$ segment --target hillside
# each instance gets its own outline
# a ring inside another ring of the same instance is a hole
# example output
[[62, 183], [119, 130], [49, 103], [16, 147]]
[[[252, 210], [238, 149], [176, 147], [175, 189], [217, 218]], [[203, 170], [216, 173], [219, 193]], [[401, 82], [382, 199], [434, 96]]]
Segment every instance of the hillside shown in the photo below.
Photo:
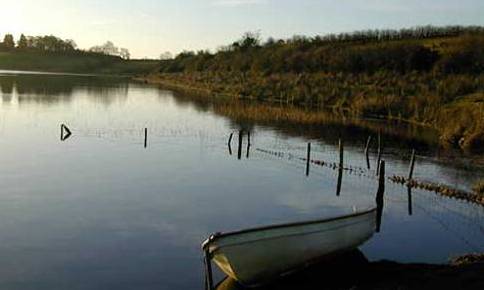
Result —
[[146, 73], [154, 71], [160, 63], [158, 61], [150, 60], [125, 60], [119, 57], [99, 54], [74, 52], [70, 53], [45, 52], [35, 51], [0, 51], [0, 69], [9, 70], [23, 70], [34, 71], [57, 72], [96, 74], [133, 75]]
[[[374, 117], [404, 120], [433, 127], [440, 131], [442, 145], [460, 147], [467, 150], [481, 151], [484, 146], [484, 121], [483, 117], [484, 89], [484, 27], [453, 27], [423, 27], [396, 31], [390, 30], [358, 32], [309, 38], [300, 36], [285, 40], [270, 39], [262, 43], [257, 34], [248, 33], [240, 40], [213, 53], [207, 51], [183, 52], [173, 59], [162, 61], [158, 74], [148, 76], [149, 81], [169, 86], [205, 93], [211, 96], [222, 95], [237, 99], [254, 99], [281, 104], [287, 104], [321, 110], [342, 110], [359, 117]], [[251, 115], [246, 118], [267, 118], [264, 112], [259, 112], [265, 116]]]

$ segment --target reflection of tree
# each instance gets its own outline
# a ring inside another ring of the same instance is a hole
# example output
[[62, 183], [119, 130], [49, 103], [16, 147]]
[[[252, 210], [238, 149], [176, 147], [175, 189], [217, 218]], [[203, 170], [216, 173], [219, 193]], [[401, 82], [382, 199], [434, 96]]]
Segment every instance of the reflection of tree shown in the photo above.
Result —
[[124, 102], [128, 98], [129, 82], [120, 82], [118, 83], [105, 83], [103, 84], [86, 86], [86, 89], [88, 98], [93, 100], [97, 103], [101, 103], [107, 106], [111, 104], [115, 101], [120, 101]]
[[13, 93], [14, 81], [12, 78], [8, 77], [0, 77], [0, 84], [1, 92], [4, 94], [9, 94]]
[[[186, 94], [182, 92], [173, 92], [173, 100], [177, 105], [178, 106], [184, 108], [184, 107], [191, 108], [199, 112], [205, 112], [209, 111], [212, 106], [210, 101], [204, 95], [199, 98], [192, 94]], [[166, 97], [166, 91], [164, 91], [160, 90], [160, 97]]]
[[54, 103], [62, 101], [70, 101], [70, 97], [73, 89], [73, 85], [67, 78], [61, 77], [54, 77], [47, 79], [46, 77], [28, 76], [16, 76], [12, 77], [15, 82], [18, 95], [18, 100], [19, 104], [32, 102], [41, 103]]
[[[415, 148], [420, 152], [429, 151], [437, 145], [437, 136], [431, 131], [404, 123], [396, 122], [356, 119], [352, 119], [336, 113], [326, 112], [328, 121], [320, 124], [312, 125], [303, 125], [291, 122], [265, 119], [260, 120], [248, 118], [245, 113], [253, 111], [264, 112], [268, 108], [268, 104], [263, 104], [252, 102], [235, 102], [220, 100], [215, 100], [209, 97], [177, 92], [173, 94], [173, 98], [177, 105], [187, 107], [191, 107], [199, 111], [213, 111], [214, 113], [228, 118], [232, 127], [236, 130], [252, 130], [256, 125], [261, 126], [268, 126], [274, 128], [279, 132], [285, 135], [297, 137], [302, 135], [312, 139], [316, 139], [329, 144], [335, 144], [340, 137], [351, 145], [364, 147], [367, 138], [371, 135], [375, 136], [380, 131], [385, 142], [385, 152], [389, 154], [392, 149], [398, 153], [400, 148], [408, 149]], [[304, 109], [288, 107], [288, 114], [293, 110], [304, 110]]]
[[115, 100], [126, 100], [129, 86], [127, 79], [115, 78], [86, 77], [84, 76], [50, 76], [28, 75], [22, 75], [18, 76], [10, 76], [0, 77], [0, 86], [2, 89], [2, 98], [11, 97], [14, 85], [18, 93], [18, 101], [20, 105], [24, 103], [32, 103], [51, 104], [59, 102], [70, 102], [74, 93], [84, 91], [88, 97], [98, 102], [108, 105]]
[[14, 83], [12, 79], [8, 78], [7, 77], [4, 81], [3, 77], [0, 77], [0, 85], [2, 96], [2, 100], [4, 103], [8, 103], [11, 101], [14, 87]]

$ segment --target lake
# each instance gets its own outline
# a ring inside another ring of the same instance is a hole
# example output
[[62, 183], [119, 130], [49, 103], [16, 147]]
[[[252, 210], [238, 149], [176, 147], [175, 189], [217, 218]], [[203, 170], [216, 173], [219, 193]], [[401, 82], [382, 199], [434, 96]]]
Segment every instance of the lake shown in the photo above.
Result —
[[[248, 124], [228, 118], [216, 112], [211, 104], [186, 95], [123, 79], [79, 76], [13, 74], [0, 72], [1, 101], [0, 108], [0, 289], [203, 289], [203, 256], [199, 244], [212, 233], [279, 223], [324, 218], [366, 209], [374, 205], [377, 182], [374, 171], [376, 155], [373, 144], [369, 171], [363, 151], [367, 135], [335, 126], [309, 129], [281, 124]], [[360, 248], [362, 252], [371, 261], [384, 259], [402, 262], [446, 263], [452, 256], [484, 251], [484, 207], [417, 189], [408, 194], [406, 187], [387, 181], [382, 230]], [[483, 169], [451, 164], [429, 141], [430, 145], [420, 144], [414, 177], [467, 190], [483, 175]], [[387, 175], [407, 175], [412, 146], [394, 137], [384, 135]], [[312, 158], [332, 162], [339, 160], [337, 131], [345, 132], [345, 162], [355, 170], [343, 174], [341, 192], [337, 197], [338, 170], [312, 165], [308, 177], [305, 169], [306, 144], [312, 142]], [[238, 131], [250, 128], [252, 145], [247, 155], [247, 136], [245, 132], [240, 160], [238, 156]], [[65, 124], [73, 133], [68, 139], [61, 140], [61, 124]], [[433, 133], [422, 133], [417, 129], [404, 129], [425, 139]], [[230, 153], [227, 144], [230, 133], [234, 133]], [[146, 149], [144, 145], [144, 128], [148, 129]], [[380, 122], [382, 127], [395, 126]]]

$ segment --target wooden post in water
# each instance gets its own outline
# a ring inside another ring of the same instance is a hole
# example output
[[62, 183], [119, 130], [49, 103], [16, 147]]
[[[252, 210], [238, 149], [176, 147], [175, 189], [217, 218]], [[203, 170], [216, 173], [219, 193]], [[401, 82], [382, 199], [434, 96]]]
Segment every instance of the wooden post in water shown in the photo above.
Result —
[[307, 148], [307, 157], [306, 172], [306, 176], [309, 176], [310, 165], [311, 151], [311, 143], [308, 143]]
[[413, 177], [414, 168], [415, 164], [415, 149], [413, 149], [412, 152], [410, 165], [409, 169], [408, 182], [410, 182]]
[[211, 263], [211, 256], [209, 252], [208, 247], [204, 252], [205, 257], [204, 258], [206, 280], [205, 281], [205, 289], [212, 290], [213, 290], [214, 286], [213, 285], [213, 277]]
[[243, 135], [243, 130], [240, 130], [239, 132], [239, 136], [238, 153], [238, 159], [240, 160], [242, 157], [242, 151]]
[[340, 196], [342, 184], [342, 180], [344, 165], [344, 145], [342, 139], [339, 139], [339, 167], [338, 171], [337, 190], [336, 195], [339, 196]]
[[365, 154], [366, 158], [367, 166], [368, 169], [372, 169], [370, 168], [369, 151], [370, 145], [372, 140], [372, 136], [370, 135], [367, 140], [366, 146], [365, 149]]
[[246, 157], [247, 159], [249, 158], [251, 143], [251, 136], [250, 131], [249, 129], [247, 136], [248, 136], [247, 147]]
[[365, 155], [368, 155], [369, 154], [369, 150], [372, 139], [372, 136], [370, 135], [367, 140], [365, 148]]
[[148, 130], [146, 127], [144, 130], [144, 148], [147, 148], [147, 138]]
[[379, 167], [379, 174], [378, 172], [379, 180], [377, 193], [376, 197], [377, 211], [377, 213], [376, 232], [380, 232], [382, 216], [384, 204], [385, 180], [385, 161], [381, 160], [378, 167]]
[[342, 170], [343, 169], [344, 149], [344, 145], [342, 139], [339, 139], [339, 166]]
[[381, 142], [381, 134], [379, 131], [378, 136], [378, 151], [377, 162], [377, 166], [376, 175], [379, 175], [380, 168], [381, 162], [382, 149]]

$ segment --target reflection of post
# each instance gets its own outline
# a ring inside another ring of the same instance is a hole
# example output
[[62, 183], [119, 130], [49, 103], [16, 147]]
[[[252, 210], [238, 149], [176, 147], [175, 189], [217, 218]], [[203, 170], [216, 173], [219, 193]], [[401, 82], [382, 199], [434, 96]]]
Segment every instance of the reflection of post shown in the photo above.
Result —
[[311, 151], [311, 143], [308, 143], [307, 148], [307, 157], [306, 172], [306, 176], [309, 176], [310, 165]]
[[205, 252], [205, 268], [206, 274], [205, 289], [211, 290], [214, 288], [213, 285], [213, 276], [212, 271], [210, 254], [208, 249], [206, 249]]
[[144, 130], [144, 148], [147, 148], [147, 138], [148, 130], [146, 127]]
[[381, 164], [382, 147], [381, 144], [381, 134], [379, 131], [378, 136], [378, 152], [377, 163], [377, 167], [376, 174], [379, 175], [380, 168], [379, 168]]
[[233, 137], [233, 133], [231, 133], [227, 144], [228, 146], [229, 154], [232, 155], [231, 142]]
[[241, 129], [239, 132], [239, 137], [238, 154], [238, 159], [240, 160], [242, 157], [242, 148], [243, 136], [243, 132]]
[[409, 169], [408, 182], [410, 182], [413, 177], [414, 168], [415, 162], [415, 148], [412, 152], [410, 165]]
[[412, 191], [411, 186], [407, 186], [408, 200], [408, 213], [410, 217], [413, 213], [412, 204]]
[[381, 160], [379, 164], [379, 173], [378, 171], [379, 178], [379, 182], [377, 194], [376, 198], [377, 208], [376, 232], [380, 232], [384, 203], [385, 180], [385, 161]]
[[336, 195], [339, 196], [340, 196], [342, 184], [343, 170], [343, 169], [341, 166], [338, 171], [338, 175], [337, 188]]
[[246, 158], [248, 159], [249, 158], [251, 143], [251, 138], [250, 131], [248, 131], [248, 135], [247, 146]]
[[365, 153], [367, 164], [367, 168], [370, 169], [371, 169], [370, 166], [369, 154], [369, 150], [372, 138], [370, 135], [367, 140], [366, 146], [365, 149]]

